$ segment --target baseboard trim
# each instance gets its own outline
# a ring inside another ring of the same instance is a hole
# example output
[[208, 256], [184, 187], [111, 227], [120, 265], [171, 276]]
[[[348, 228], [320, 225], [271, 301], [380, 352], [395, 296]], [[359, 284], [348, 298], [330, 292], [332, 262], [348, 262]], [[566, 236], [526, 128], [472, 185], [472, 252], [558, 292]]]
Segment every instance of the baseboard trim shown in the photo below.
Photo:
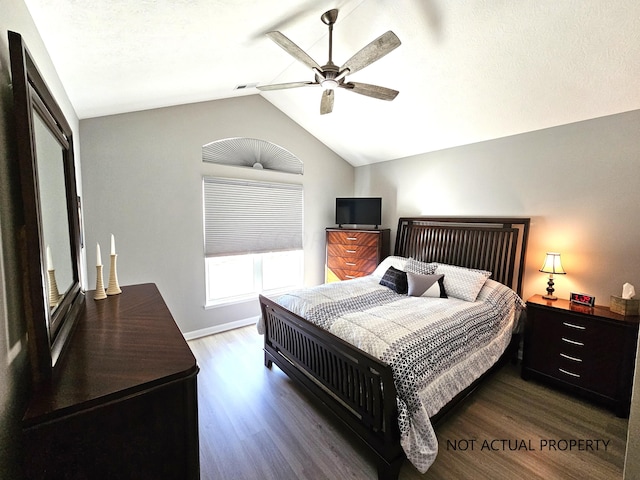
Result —
[[188, 341], [234, 329], [244, 327], [252, 324], [256, 324], [260, 316], [255, 316], [227, 323], [189, 332], [183, 334], [184, 338]]

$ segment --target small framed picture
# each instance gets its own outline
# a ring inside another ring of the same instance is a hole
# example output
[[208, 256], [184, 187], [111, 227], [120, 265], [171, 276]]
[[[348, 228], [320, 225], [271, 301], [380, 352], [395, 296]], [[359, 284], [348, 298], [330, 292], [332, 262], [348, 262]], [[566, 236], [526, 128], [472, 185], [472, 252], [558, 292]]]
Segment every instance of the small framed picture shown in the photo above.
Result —
[[595, 304], [595, 297], [591, 295], [583, 293], [579, 293], [571, 292], [570, 299], [571, 303], [593, 307]]

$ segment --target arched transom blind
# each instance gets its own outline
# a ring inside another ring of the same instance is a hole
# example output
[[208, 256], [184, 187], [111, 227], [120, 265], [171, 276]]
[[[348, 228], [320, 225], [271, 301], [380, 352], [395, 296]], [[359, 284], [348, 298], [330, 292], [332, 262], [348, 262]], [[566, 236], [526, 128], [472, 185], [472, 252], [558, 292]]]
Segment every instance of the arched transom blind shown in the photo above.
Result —
[[303, 230], [303, 194], [302, 185], [270, 183], [214, 177], [204, 177], [203, 182], [204, 196], [205, 250], [206, 256], [217, 256], [301, 249]]
[[205, 162], [244, 167], [250, 167], [298, 174], [303, 175], [303, 162], [290, 152], [280, 146], [264, 140], [242, 137], [235, 137], [215, 141], [202, 146], [202, 157]]

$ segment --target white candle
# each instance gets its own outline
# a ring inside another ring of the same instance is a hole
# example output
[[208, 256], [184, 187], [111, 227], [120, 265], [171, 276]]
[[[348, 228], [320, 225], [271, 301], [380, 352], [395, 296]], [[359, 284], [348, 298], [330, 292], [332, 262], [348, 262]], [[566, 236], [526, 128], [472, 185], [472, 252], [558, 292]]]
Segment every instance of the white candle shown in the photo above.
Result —
[[96, 254], [97, 261], [96, 262], [96, 266], [102, 266], [101, 255], [100, 247], [99, 243], [97, 243]]
[[115, 235], [111, 234], [111, 250], [110, 254], [113, 255], [117, 254], [116, 253], [115, 248], [115, 241], [114, 236]]
[[50, 270], [54, 270], [51, 253], [49, 245], [47, 245], [46, 247], [46, 251], [47, 269]]

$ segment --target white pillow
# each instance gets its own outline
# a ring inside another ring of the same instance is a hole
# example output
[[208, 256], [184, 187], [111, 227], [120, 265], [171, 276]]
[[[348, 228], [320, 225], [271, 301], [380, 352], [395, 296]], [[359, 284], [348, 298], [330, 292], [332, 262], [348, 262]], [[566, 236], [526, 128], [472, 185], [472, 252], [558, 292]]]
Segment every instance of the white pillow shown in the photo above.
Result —
[[444, 275], [423, 275], [410, 272], [407, 272], [408, 294], [409, 296], [422, 297], [447, 298], [446, 291], [444, 285]]
[[388, 256], [378, 265], [372, 274], [378, 277], [382, 278], [388, 269], [392, 266], [398, 270], [405, 271], [405, 267], [407, 260], [405, 257], [393, 256]]
[[426, 275], [434, 274], [437, 264], [435, 263], [429, 263], [417, 260], [413, 258], [409, 258], [406, 265], [406, 271], [419, 274]]
[[448, 296], [471, 302], [475, 302], [478, 294], [488, 278], [491, 276], [491, 272], [479, 270], [474, 270], [457, 266], [438, 264], [435, 273], [444, 275], [444, 284], [445, 290]]

